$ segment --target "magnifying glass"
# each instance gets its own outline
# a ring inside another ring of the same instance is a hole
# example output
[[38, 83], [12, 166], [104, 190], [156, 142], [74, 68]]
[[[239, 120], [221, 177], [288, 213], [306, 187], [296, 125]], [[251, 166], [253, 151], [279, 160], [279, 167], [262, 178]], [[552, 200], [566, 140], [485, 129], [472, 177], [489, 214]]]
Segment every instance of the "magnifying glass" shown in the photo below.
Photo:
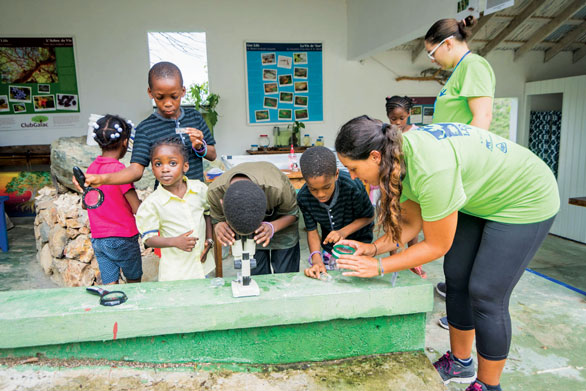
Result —
[[347, 245], [337, 244], [338, 245], [334, 245], [332, 251], [332, 255], [337, 259], [341, 257], [343, 255], [353, 255], [356, 250], [356, 249], [352, 247]]
[[114, 306], [119, 305], [127, 301], [127, 297], [125, 293], [121, 291], [108, 291], [104, 289], [97, 287], [91, 286], [93, 287], [87, 287], [86, 291], [92, 294], [100, 296], [100, 304], [104, 306]]
[[85, 176], [82, 170], [79, 167], [75, 166], [73, 168], [73, 173], [78, 183], [83, 190], [82, 201], [83, 205], [88, 209], [94, 209], [99, 207], [103, 203], [104, 199], [104, 194], [100, 189], [91, 187], [90, 186], [86, 187], [85, 184]]

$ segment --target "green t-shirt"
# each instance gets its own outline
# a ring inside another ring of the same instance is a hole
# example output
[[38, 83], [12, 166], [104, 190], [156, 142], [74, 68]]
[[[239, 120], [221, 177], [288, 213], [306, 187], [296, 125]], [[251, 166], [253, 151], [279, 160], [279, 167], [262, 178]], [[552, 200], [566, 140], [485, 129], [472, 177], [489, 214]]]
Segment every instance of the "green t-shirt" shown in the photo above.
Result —
[[558, 189], [555, 178], [549, 167], [539, 158], [526, 148], [487, 131], [468, 125], [451, 123], [449, 124], [434, 124], [414, 129], [403, 135], [403, 151], [406, 168], [401, 203], [407, 199], [419, 203], [424, 221], [435, 221], [443, 218], [458, 210], [467, 214], [498, 222], [517, 224], [534, 223], [549, 219], [558, 212], [560, 204]]
[[489, 63], [483, 57], [470, 53], [461, 59], [459, 64], [457, 65], [448, 81], [438, 95], [436, 99], [432, 123], [438, 123], [455, 122], [468, 124], [472, 121], [473, 117], [468, 104], [468, 98], [475, 97], [494, 97], [496, 80], [493, 70]]

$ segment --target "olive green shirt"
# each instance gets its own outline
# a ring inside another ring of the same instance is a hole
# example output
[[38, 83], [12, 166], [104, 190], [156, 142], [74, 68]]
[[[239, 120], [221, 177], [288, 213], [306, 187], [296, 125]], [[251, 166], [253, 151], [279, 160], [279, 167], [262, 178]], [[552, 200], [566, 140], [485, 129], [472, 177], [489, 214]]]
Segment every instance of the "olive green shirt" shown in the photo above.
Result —
[[[223, 197], [233, 177], [237, 175], [245, 175], [254, 183], [258, 185], [265, 193], [267, 201], [267, 208], [264, 221], [273, 221], [288, 214], [298, 217], [299, 211], [297, 203], [295, 190], [288, 178], [273, 164], [266, 162], [251, 162], [240, 164], [222, 174], [211, 183], [208, 189], [208, 202], [210, 206], [210, 213], [214, 224], [225, 221], [223, 209], [220, 201]], [[267, 247], [257, 246], [258, 249], [287, 249], [293, 247], [299, 242], [298, 221], [275, 233]]]

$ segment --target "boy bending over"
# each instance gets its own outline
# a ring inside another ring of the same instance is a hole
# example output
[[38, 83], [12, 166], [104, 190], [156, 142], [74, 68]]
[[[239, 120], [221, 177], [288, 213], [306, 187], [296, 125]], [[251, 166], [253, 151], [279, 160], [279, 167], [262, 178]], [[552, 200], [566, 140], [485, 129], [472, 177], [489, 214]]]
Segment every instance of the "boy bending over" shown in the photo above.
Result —
[[271, 264], [275, 273], [298, 272], [300, 255], [298, 225], [298, 208], [294, 189], [286, 175], [271, 163], [263, 162], [241, 163], [224, 173], [212, 182], [208, 189], [208, 201], [217, 239], [225, 246], [233, 245], [235, 236], [234, 228], [227, 217], [226, 208], [236, 209], [241, 219], [246, 219], [253, 214], [249, 202], [253, 194], [239, 193], [238, 197], [232, 198], [228, 201], [224, 199], [227, 189], [233, 184], [239, 181], [250, 181], [262, 190], [266, 199], [266, 208], [264, 214], [264, 220], [254, 231], [254, 239], [257, 244], [256, 255], [257, 267], [251, 270], [252, 275], [271, 274]]

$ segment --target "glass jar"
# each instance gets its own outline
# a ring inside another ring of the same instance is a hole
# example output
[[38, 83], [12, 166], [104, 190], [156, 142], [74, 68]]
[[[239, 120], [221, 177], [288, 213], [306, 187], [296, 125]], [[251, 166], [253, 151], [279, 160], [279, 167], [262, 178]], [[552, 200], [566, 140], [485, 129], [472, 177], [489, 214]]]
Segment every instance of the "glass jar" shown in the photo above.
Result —
[[322, 136], [319, 136], [316, 141], [315, 145], [318, 146], [324, 146], [324, 144]]
[[270, 141], [268, 135], [264, 134], [261, 134], [259, 137], [259, 147], [265, 149], [270, 145]]
[[258, 151], [258, 145], [254, 144], [251, 144], [251, 151]]
[[304, 146], [309, 147], [311, 144], [311, 140], [309, 134], [305, 134], [303, 138], [303, 142]]

